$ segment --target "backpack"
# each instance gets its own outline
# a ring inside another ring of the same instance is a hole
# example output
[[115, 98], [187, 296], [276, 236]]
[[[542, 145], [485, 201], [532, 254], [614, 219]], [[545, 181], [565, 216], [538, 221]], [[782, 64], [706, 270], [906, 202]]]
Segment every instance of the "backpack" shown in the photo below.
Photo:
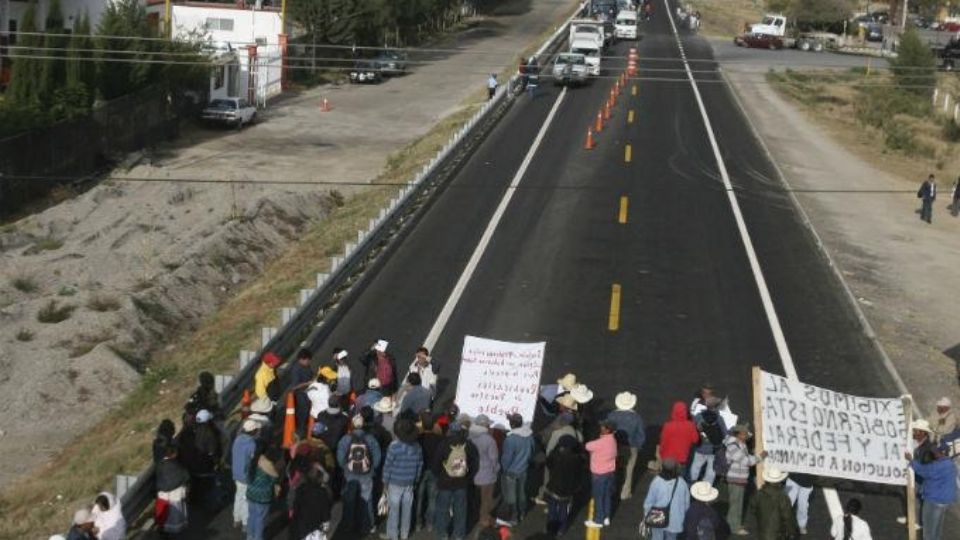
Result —
[[443, 467], [446, 474], [452, 478], [463, 478], [467, 476], [468, 470], [466, 443], [456, 444], [451, 445], [449, 453], [443, 463]]
[[701, 432], [703, 440], [716, 448], [722, 445], [724, 437], [723, 432], [719, 424], [719, 417], [716, 413], [710, 414], [713, 411], [707, 411], [702, 414]]
[[721, 445], [715, 450], [714, 455], [713, 470], [718, 477], [725, 477], [731, 467], [727, 455], [728, 445]]
[[369, 447], [362, 437], [355, 435], [351, 435], [351, 441], [348, 448], [347, 457], [346, 470], [351, 473], [358, 474], [370, 474], [372, 461]]

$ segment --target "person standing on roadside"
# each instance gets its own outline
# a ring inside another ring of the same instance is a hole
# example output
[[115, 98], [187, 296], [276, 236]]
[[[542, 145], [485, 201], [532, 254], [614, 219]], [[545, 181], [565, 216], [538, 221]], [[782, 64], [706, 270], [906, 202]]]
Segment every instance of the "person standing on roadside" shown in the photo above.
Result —
[[448, 436], [439, 444], [432, 468], [437, 487], [436, 502], [436, 521], [434, 525], [435, 537], [439, 540], [451, 539], [450, 525], [452, 519], [452, 539], [457, 540], [465, 540], [467, 533], [467, 490], [473, 483], [473, 478], [478, 468], [478, 454], [476, 446], [468, 439], [463, 425], [458, 420], [450, 423]]
[[831, 536], [833, 540], [872, 540], [870, 528], [868, 523], [859, 517], [862, 506], [858, 499], [853, 498], [848, 501], [844, 508], [844, 514], [841, 516], [835, 516], [831, 530]]
[[291, 517], [289, 525], [291, 530], [291, 537], [300, 540], [316, 540], [325, 539], [330, 527], [332, 501], [327, 486], [323, 484], [324, 471], [315, 465], [309, 467], [305, 474], [304, 479], [296, 486], [291, 509]]
[[248, 508], [246, 494], [249, 477], [249, 467], [256, 449], [258, 434], [261, 425], [255, 421], [248, 419], [243, 422], [240, 432], [234, 440], [231, 450], [231, 466], [232, 476], [236, 486], [233, 510], [233, 519], [234, 527], [246, 529], [248, 522]]
[[550, 479], [545, 488], [543, 496], [547, 507], [547, 522], [546, 526], [547, 534], [558, 538], [565, 534], [570, 524], [569, 516], [574, 497], [582, 488], [586, 466], [581, 450], [579, 441], [571, 435], [565, 435], [559, 439], [554, 450], [546, 456], [546, 470], [551, 472]]
[[418, 486], [416, 497], [418, 529], [425, 529], [429, 532], [433, 531], [435, 519], [435, 508], [437, 488], [436, 477], [431, 467], [438, 450], [439, 446], [443, 439], [442, 430], [430, 411], [425, 411], [420, 414], [421, 430], [419, 441], [423, 454], [424, 470]]
[[735, 535], [745, 536], [750, 534], [742, 525], [744, 499], [751, 468], [767, 456], [765, 451], [757, 455], [750, 455], [745, 442], [753, 436], [745, 424], [739, 424], [730, 430], [730, 434], [724, 442], [726, 457], [729, 468], [726, 474], [728, 489], [728, 505], [727, 522]]
[[495, 73], [491, 73], [487, 81], [488, 96], [488, 100], [492, 100], [495, 95], [498, 85], [497, 77]]
[[692, 540], [710, 539], [719, 540], [726, 540], [730, 535], [729, 525], [722, 519], [712, 504], [718, 497], [719, 491], [707, 482], [701, 481], [693, 484], [690, 488], [690, 495], [692, 500], [684, 516], [683, 525], [684, 538]]
[[764, 485], [753, 498], [750, 505], [751, 509], [756, 516], [757, 524], [757, 537], [766, 540], [791, 540], [797, 537], [799, 533], [799, 528], [790, 500], [785, 491], [784, 483], [789, 474], [773, 466], [768, 466], [763, 471], [763, 477]]
[[437, 388], [437, 375], [436, 366], [432, 361], [427, 348], [420, 346], [417, 350], [413, 361], [408, 370], [407, 376], [413, 373], [417, 373], [420, 377], [422, 386], [431, 392], [431, 396], [435, 396]]
[[246, 540], [264, 540], [264, 532], [271, 505], [280, 492], [280, 463], [282, 455], [278, 448], [262, 444], [254, 454], [248, 467], [248, 483], [246, 493], [249, 511], [246, 535]]
[[645, 428], [641, 416], [634, 410], [637, 400], [637, 396], [629, 392], [621, 392], [615, 396], [615, 405], [616, 409], [607, 416], [607, 420], [615, 424], [618, 445], [627, 447], [629, 454], [624, 473], [624, 480], [620, 495], [621, 500], [626, 500], [632, 497], [633, 476], [640, 450], [645, 442]]
[[939, 444], [943, 437], [955, 431], [958, 427], [958, 419], [956, 413], [952, 408], [952, 401], [947, 397], [942, 397], [935, 403], [935, 408], [930, 417], [931, 418], [930, 425], [932, 432], [931, 438], [934, 444]]
[[647, 516], [654, 507], [667, 509], [667, 522], [665, 527], [659, 528], [652, 528], [651, 540], [676, 540], [683, 529], [686, 514], [688, 510], [690, 497], [689, 488], [683, 478], [682, 469], [674, 459], [668, 458], [663, 461], [661, 470], [651, 483], [643, 504], [643, 515]]
[[175, 446], [168, 446], [165, 450], [164, 459], [156, 466], [155, 483], [157, 494], [155, 503], [154, 516], [157, 529], [163, 533], [174, 534], [181, 532], [187, 527], [187, 489], [190, 479], [189, 473], [177, 460], [177, 451]]
[[691, 448], [700, 441], [700, 435], [693, 421], [688, 418], [688, 409], [683, 402], [678, 401], [673, 404], [670, 419], [661, 427], [660, 442], [658, 449], [658, 457], [662, 460], [672, 458], [680, 465], [682, 471], [690, 461]]
[[272, 352], [266, 352], [262, 358], [261, 363], [256, 372], [254, 378], [255, 383], [254, 388], [254, 399], [268, 399], [272, 402], [277, 402], [280, 392], [276, 380], [276, 369], [281, 365], [282, 361], [280, 357]]
[[796, 509], [796, 517], [801, 535], [807, 535], [807, 526], [809, 518], [809, 502], [814, 486], [814, 477], [808, 474], [794, 473], [786, 480], [785, 489], [791, 503]]
[[689, 475], [690, 481], [698, 481], [703, 471], [703, 480], [712, 485], [715, 479], [714, 463], [716, 452], [723, 448], [723, 442], [727, 435], [727, 428], [718, 410], [721, 400], [717, 397], [712, 395], [705, 400], [706, 407], [695, 416], [694, 421], [700, 436], [699, 444], [695, 448]]
[[930, 174], [927, 179], [921, 185], [917, 193], [917, 198], [920, 198], [922, 202], [921, 209], [921, 219], [932, 224], [932, 212], [933, 204], [936, 199], [937, 192], [937, 188], [934, 175]]
[[911, 467], [920, 480], [920, 493], [922, 497], [922, 514], [921, 519], [923, 535], [923, 540], [942, 540], [943, 523], [946, 512], [950, 505], [956, 503], [958, 492], [958, 482], [957, 469], [952, 459], [936, 450], [926, 449], [919, 458], [914, 458], [908, 452], [906, 455]]
[[[382, 455], [380, 445], [372, 435], [366, 432], [364, 418], [357, 414], [352, 420], [353, 431], [341, 439], [337, 447], [337, 461], [344, 474], [343, 501], [343, 517], [341, 521], [347, 528], [364, 533], [372, 533], [376, 531], [374, 518], [372, 497], [374, 474], [380, 465]], [[360, 511], [357, 519], [358, 507]], [[358, 521], [360, 526], [356, 528]]]
[[416, 426], [412, 420], [404, 417], [397, 420], [395, 427], [396, 440], [390, 443], [385, 456], [382, 480], [385, 487], [389, 506], [386, 533], [380, 537], [391, 540], [407, 539], [410, 533], [413, 510], [413, 503], [415, 487], [423, 469], [423, 453], [418, 443]]
[[[382, 396], [393, 396], [397, 391], [399, 387], [398, 375], [396, 366], [396, 362], [392, 354], [387, 352], [388, 342], [381, 339], [374, 343], [372, 347], [364, 356], [361, 360], [365, 370], [367, 380], [378, 379], [380, 387], [380, 392]], [[368, 403], [371, 407], [374, 403]]]
[[954, 217], [960, 215], [960, 177], [956, 180], [953, 187], [952, 199], [951, 212]]
[[407, 388], [399, 402], [397, 414], [400, 415], [407, 411], [415, 416], [426, 410], [430, 409], [432, 397], [430, 390], [422, 385], [421, 375], [416, 372], [411, 372], [407, 377]]
[[486, 415], [480, 414], [474, 420], [469, 428], [469, 438], [476, 448], [478, 455], [478, 469], [472, 481], [479, 491], [479, 508], [478, 527], [488, 527], [494, 524], [494, 520], [492, 515], [494, 508], [494, 493], [500, 470], [498, 445], [490, 432], [491, 421]]
[[521, 414], [514, 413], [507, 417], [511, 429], [505, 438], [501, 460], [501, 490], [505, 505], [512, 510], [514, 522], [520, 523], [526, 515], [527, 505], [526, 486], [528, 469], [533, 459], [535, 444], [530, 427], [524, 424]]
[[598, 438], [586, 444], [586, 449], [590, 455], [590, 469], [592, 480], [592, 495], [595, 507], [593, 518], [585, 522], [585, 526], [592, 528], [598, 528], [610, 525], [611, 500], [615, 477], [617, 450], [617, 445], [614, 435], [615, 425], [609, 421], [603, 421], [600, 426], [600, 434]]

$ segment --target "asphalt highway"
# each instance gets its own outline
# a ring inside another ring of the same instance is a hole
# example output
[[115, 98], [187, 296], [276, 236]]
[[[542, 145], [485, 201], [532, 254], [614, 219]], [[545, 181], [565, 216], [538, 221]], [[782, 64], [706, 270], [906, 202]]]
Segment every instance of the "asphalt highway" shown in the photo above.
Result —
[[[316, 355], [325, 360], [333, 346], [344, 346], [355, 359], [379, 337], [388, 340], [402, 370], [429, 333], [495, 211], [553, 108], [555, 113], [516, 190], [432, 352], [444, 385], [441, 399], [452, 399], [465, 334], [505, 340], [548, 342], [543, 380], [548, 382], [571, 370], [594, 391], [600, 410], [611, 409], [614, 394], [627, 389], [639, 395], [638, 407], [653, 439], [675, 400], [689, 401], [700, 383], [710, 380], [729, 396], [735, 413], [750, 417], [750, 368], [756, 365], [783, 375], [784, 369], [705, 128], [664, 9], [660, 6], [639, 42], [640, 80], [629, 83], [592, 151], [583, 149], [585, 136], [614, 81], [604, 77], [585, 87], [562, 90], [547, 83], [535, 97], [521, 97], [361, 295]], [[798, 375], [805, 382], [864, 396], [898, 395], [833, 274], [783, 189], [773, 166], [711, 62], [696, 67], [700, 91]], [[860, 484], [833, 483], [844, 501], [852, 492], [860, 495], [876, 538], [903, 538], [904, 529], [893, 520], [902, 513], [896, 494]], [[620, 505], [603, 538], [635, 538], [648, 476], [643, 476], [633, 498]], [[196, 515], [187, 538], [238, 538], [228, 509], [215, 516]], [[831, 518], [819, 489], [812, 500], [810, 538], [827, 538]], [[681, 34], [687, 59], [712, 60], [710, 43], [694, 35]], [[543, 514], [535, 510], [517, 531], [522, 539], [542, 529]], [[670, 82], [643, 80], [668, 68]], [[569, 536], [582, 537], [582, 509]], [[630, 43], [616, 45], [612, 56], [625, 56]], [[286, 531], [273, 526], [269, 538], [286, 538]], [[619, 306], [610, 297], [615, 284], [621, 291]], [[611, 64], [611, 75], [623, 69]]]

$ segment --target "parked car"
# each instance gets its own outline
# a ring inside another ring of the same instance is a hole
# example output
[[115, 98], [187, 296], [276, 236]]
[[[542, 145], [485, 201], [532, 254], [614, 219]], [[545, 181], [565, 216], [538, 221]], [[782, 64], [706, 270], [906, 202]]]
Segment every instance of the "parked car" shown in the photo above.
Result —
[[386, 50], [373, 60], [378, 64], [382, 76], [392, 76], [404, 74], [407, 70], [408, 60], [406, 53], [394, 50]]
[[224, 124], [240, 128], [244, 125], [253, 123], [256, 118], [256, 107], [250, 104], [243, 98], [220, 98], [212, 100], [202, 111], [201, 119], [208, 122]]
[[751, 48], [756, 48], [781, 49], [785, 46], [783, 40], [779, 37], [766, 34], [761, 34], [753, 33], [751, 34], [745, 34], [734, 38], [735, 43], [740, 46]]
[[871, 23], [866, 26], [865, 31], [865, 37], [866, 41], [873, 42], [879, 42], [883, 41], [883, 32], [882, 25], [875, 23]]
[[382, 80], [383, 76], [379, 64], [373, 60], [358, 60], [350, 71], [349, 75], [351, 83], [368, 83], [379, 84]]

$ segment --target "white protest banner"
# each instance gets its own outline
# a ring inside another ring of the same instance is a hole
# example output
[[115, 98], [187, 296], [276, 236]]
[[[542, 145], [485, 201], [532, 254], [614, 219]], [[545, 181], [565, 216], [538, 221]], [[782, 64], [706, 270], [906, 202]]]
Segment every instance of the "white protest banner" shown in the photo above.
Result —
[[514, 343], [469, 336], [465, 336], [456, 395], [456, 402], [461, 411], [472, 416], [484, 414], [494, 422], [507, 426], [506, 414], [520, 413], [526, 422], [531, 422], [535, 411], [546, 342], [530, 343]]
[[906, 418], [901, 400], [861, 397], [836, 392], [762, 371], [761, 384], [755, 389], [762, 413], [761, 429], [762, 447], [769, 453], [765, 465], [775, 465], [786, 471], [886, 484], [907, 485], [905, 454], [908, 450]]

